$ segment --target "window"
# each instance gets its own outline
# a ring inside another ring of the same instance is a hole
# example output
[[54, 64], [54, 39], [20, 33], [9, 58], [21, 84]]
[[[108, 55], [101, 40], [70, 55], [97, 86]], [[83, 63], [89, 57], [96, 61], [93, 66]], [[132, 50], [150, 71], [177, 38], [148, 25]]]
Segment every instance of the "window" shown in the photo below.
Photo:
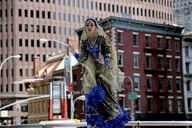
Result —
[[187, 103], [188, 111], [191, 112], [192, 112], [192, 99], [191, 98], [187, 98]]
[[28, 24], [25, 24], [25, 32], [28, 32]]
[[163, 57], [159, 56], [158, 59], [158, 69], [162, 69], [164, 67], [163, 64]]
[[22, 46], [22, 39], [19, 39], [19, 46]]
[[34, 25], [31, 25], [31, 32], [34, 32]]
[[181, 92], [181, 79], [179, 78], [177, 78], [176, 81], [177, 92]]
[[22, 14], [22, 9], [19, 9], [19, 15], [21, 18]]
[[68, 19], [69, 23], [71, 20], [71, 16], [72, 15], [68, 14]]
[[32, 38], [31, 43], [31, 47], [34, 47], [34, 40]]
[[167, 58], [167, 69], [171, 70], [172, 68], [172, 58]]
[[56, 12], [53, 12], [53, 19], [56, 19]]
[[164, 78], [163, 77], [159, 77], [159, 89], [160, 91], [164, 91]]
[[190, 81], [189, 79], [186, 83], [187, 91], [191, 91]]
[[30, 10], [30, 15], [32, 19], [33, 17], [33, 10]]
[[43, 24], [42, 28], [42, 32], [45, 33], [46, 29], [45, 31], [45, 26]]
[[19, 31], [22, 31], [22, 24], [19, 24]]
[[25, 39], [25, 47], [28, 47], [28, 39]]
[[100, 1], [99, 6], [99, 10], [102, 10], [102, 3]]
[[36, 11], [36, 18], [39, 18], [39, 11]]
[[189, 57], [189, 46], [185, 46], [185, 57]]
[[169, 99], [168, 101], [169, 105], [169, 112], [173, 112], [174, 108], [174, 106], [173, 99]]
[[28, 17], [28, 10], [24, 10], [24, 13], [25, 17]]
[[165, 103], [163, 102], [165, 102], [163, 97], [160, 97], [160, 112], [164, 112], [165, 108], [164, 105]]
[[28, 63], [29, 57], [28, 59], [28, 54], [26, 54], [25, 57], [25, 61], [27, 61]]
[[179, 112], [183, 112], [182, 107], [182, 99], [177, 99], [178, 111]]
[[43, 55], [43, 62], [46, 62], [46, 55]]
[[166, 48], [169, 50], [171, 50], [171, 40], [167, 38], [166, 41]]
[[148, 108], [148, 112], [152, 112], [152, 98], [147, 98], [147, 100], [148, 106], [147, 104]]
[[48, 33], [51, 33], [51, 26], [48, 26]]
[[135, 101], [136, 108], [135, 109], [138, 113], [140, 110], [140, 98], [137, 98]]
[[41, 32], [38, 30], [40, 30], [40, 26], [38, 24], [36, 27], [37, 32]]
[[146, 67], [148, 68], [152, 68], [152, 63], [151, 65], [152, 61], [151, 57], [152, 56], [148, 55], [146, 57]]
[[110, 4], [108, 4], [108, 10], [110, 13], [111, 8], [110, 10]]
[[66, 15], [67, 14], [63, 13], [63, 20], [66, 21]]
[[123, 53], [124, 52], [118, 52], [118, 64], [119, 66], [123, 66], [123, 57], [124, 59], [123, 55], [124, 56]]
[[134, 54], [134, 67], [137, 68], [139, 67], [139, 55], [138, 54]]
[[70, 0], [68, 0], [67, 4], [68, 2], [68, 6], [70, 6]]
[[50, 11], [46, 12], [49, 13], [47, 15], [48, 19], [51, 19], [51, 12]]
[[146, 81], [147, 79], [147, 89], [150, 90], [152, 89], [152, 77], [147, 76]]
[[150, 47], [151, 46], [150, 43], [150, 36], [145, 36], [146, 40], [146, 47]]
[[179, 40], [175, 40], [175, 49], [176, 51], [180, 51], [180, 41]]
[[[84, 0], [81, 0], [82, 4], [81, 3], [83, 9], [84, 7]], [[97, 3], [96, 2], [96, 4], [97, 4]]]
[[139, 90], [138, 89], [140, 88], [139, 83], [139, 76], [134, 76], [134, 85], [135, 89]]
[[134, 46], [138, 46], [138, 34], [133, 34], [133, 44]]
[[176, 70], [180, 70], [180, 59], [178, 58], [176, 58]]
[[20, 76], [23, 76], [22, 69], [20, 69], [19, 72], [20, 72]]
[[42, 18], [45, 18], [45, 11], [42, 11]]
[[162, 42], [162, 38], [159, 37], [157, 38], [158, 48], [163, 48]]
[[168, 78], [168, 91], [172, 91], [172, 78]]
[[190, 66], [189, 68], [190, 64], [189, 62], [186, 62], [185, 65], [186, 70], [185, 68], [186, 72], [186, 73], [190, 73]]
[[118, 32], [118, 42], [119, 44], [123, 44], [123, 32]]

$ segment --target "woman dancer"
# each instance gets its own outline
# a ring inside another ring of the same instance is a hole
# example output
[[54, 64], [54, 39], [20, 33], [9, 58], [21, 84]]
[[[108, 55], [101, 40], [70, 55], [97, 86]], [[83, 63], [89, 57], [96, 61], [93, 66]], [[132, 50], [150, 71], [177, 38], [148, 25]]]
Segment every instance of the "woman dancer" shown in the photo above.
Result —
[[70, 44], [69, 46], [70, 50], [74, 55], [77, 60], [86, 68], [85, 72], [83, 76], [83, 80], [82, 84], [86, 98], [86, 119], [88, 127], [105, 128], [123, 128], [126, 123], [131, 120], [131, 117], [125, 113], [125, 111], [119, 106], [118, 101], [116, 97], [116, 90], [120, 90], [119, 78], [125, 78], [119, 75], [120, 71], [117, 64], [117, 59], [115, 46], [111, 42], [109, 38], [103, 30], [97, 23], [97, 21], [93, 18], [88, 18], [85, 22], [85, 27], [81, 36], [80, 43], [80, 49], [79, 54], [75, 52], [75, 50]]

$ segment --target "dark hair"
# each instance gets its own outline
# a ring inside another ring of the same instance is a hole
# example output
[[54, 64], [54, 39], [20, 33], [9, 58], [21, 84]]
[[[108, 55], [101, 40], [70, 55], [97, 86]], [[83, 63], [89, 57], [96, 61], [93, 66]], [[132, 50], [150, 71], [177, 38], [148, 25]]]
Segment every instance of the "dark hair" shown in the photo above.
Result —
[[87, 18], [85, 22], [85, 23], [89, 20], [93, 21], [95, 24], [95, 26], [97, 26], [97, 22], [95, 18]]

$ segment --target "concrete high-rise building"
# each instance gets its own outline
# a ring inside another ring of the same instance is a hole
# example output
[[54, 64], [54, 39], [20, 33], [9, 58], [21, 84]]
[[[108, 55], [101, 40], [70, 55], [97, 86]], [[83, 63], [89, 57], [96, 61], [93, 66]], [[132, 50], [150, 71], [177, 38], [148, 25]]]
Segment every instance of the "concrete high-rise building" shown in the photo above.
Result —
[[190, 0], [173, 0], [173, 23], [175, 23], [176, 24], [184, 27], [184, 33], [187, 33], [185, 34], [192, 32], [192, 1]]
[[[51, 56], [53, 53], [64, 52], [65, 47], [58, 43], [57, 40], [65, 42], [68, 36], [76, 37], [75, 29], [82, 27], [86, 18], [89, 17], [95, 17], [99, 20], [110, 16], [123, 17], [144, 21], [163, 24], [172, 24], [172, 0], [126, 0], [116, 1], [118, 0], [0, 0], [0, 63], [10, 56], [19, 54], [22, 58], [8, 60], [4, 63], [0, 73], [0, 107], [5, 106], [8, 104], [27, 98], [27, 93], [23, 84], [14, 84], [15, 81], [21, 81], [24, 79], [28, 79], [35, 75], [38, 76], [33, 69], [33, 61], [34, 57], [40, 57], [41, 64], [44, 65], [48, 56]], [[0, 122], [15, 124], [22, 123], [28, 112], [22, 109], [27, 104], [18, 104], [4, 109], [8, 110], [8, 115], [5, 117], [0, 117]], [[42, 38], [50, 40], [46, 43], [42, 43], [38, 40]]]

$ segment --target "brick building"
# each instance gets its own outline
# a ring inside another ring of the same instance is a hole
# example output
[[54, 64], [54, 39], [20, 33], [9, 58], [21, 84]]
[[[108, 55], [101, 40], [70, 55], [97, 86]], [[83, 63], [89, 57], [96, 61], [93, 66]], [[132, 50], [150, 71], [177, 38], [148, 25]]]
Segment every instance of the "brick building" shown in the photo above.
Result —
[[[118, 54], [118, 64], [121, 69], [126, 77], [123, 87], [123, 91], [118, 93], [119, 103], [129, 112], [133, 115], [135, 120], [186, 120], [184, 99], [183, 90], [183, 86], [182, 53], [182, 37], [181, 33], [183, 28], [174, 26], [158, 24], [123, 18], [113, 17], [109, 17], [99, 22], [99, 23], [104, 29], [110, 38], [113, 44], [115, 43]], [[83, 69], [80, 65], [74, 67], [73, 74], [73, 79], [76, 84], [74, 87], [74, 91], [83, 94], [82, 89], [81, 80]], [[77, 101], [75, 106], [75, 110], [76, 118], [83, 119], [85, 113], [83, 109], [85, 104], [81, 101]], [[137, 99], [129, 99], [128, 94], [133, 91], [137, 93]], [[63, 74], [63, 68], [51, 74], [55, 76]], [[82, 31], [82, 27], [76, 31], [79, 36]], [[72, 106], [68, 106], [69, 109]], [[76, 97], [79, 95], [78, 93]]]
[[[134, 112], [135, 120], [185, 120], [186, 116], [184, 110], [185, 108], [183, 90], [183, 83], [182, 56], [182, 32], [183, 28], [169, 25], [165, 25], [146, 22], [142, 21], [134, 20], [123, 18], [109, 17], [99, 22], [111, 39], [113, 44], [115, 42], [118, 55], [118, 64], [121, 69], [127, 77], [129, 82], [125, 82], [124, 87], [124, 92], [120, 92], [119, 95], [120, 103], [128, 110], [132, 109]], [[133, 86], [133, 91], [137, 93], [137, 99], [134, 100], [134, 105], [132, 105], [131, 100], [126, 96], [132, 89]], [[82, 29], [77, 30], [78, 35], [81, 35]], [[132, 79], [133, 85], [131, 86], [130, 82]]]

